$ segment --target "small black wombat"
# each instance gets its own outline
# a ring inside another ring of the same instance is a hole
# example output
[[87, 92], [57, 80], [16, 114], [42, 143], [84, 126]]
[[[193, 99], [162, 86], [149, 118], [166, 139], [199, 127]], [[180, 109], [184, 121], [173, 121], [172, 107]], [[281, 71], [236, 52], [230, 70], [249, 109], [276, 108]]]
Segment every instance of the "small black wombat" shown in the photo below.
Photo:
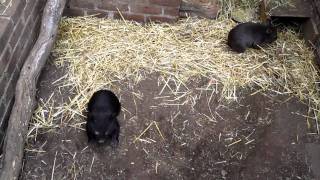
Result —
[[117, 117], [119, 114], [121, 109], [121, 105], [116, 95], [112, 92], [108, 90], [100, 90], [95, 92], [91, 98], [88, 104], [88, 109], [86, 129], [87, 131], [88, 141], [94, 140], [101, 144], [107, 141], [111, 141], [113, 143], [118, 144], [119, 140], [120, 126], [118, 122]]
[[271, 25], [271, 23], [266, 24], [247, 22], [248, 23], [243, 23], [239, 24], [230, 31], [228, 35], [228, 44], [231, 49], [239, 53], [241, 53], [245, 52], [246, 48], [252, 48], [259, 49], [258, 45], [261, 46], [262, 44], [274, 42], [277, 38], [277, 32], [276, 28]]

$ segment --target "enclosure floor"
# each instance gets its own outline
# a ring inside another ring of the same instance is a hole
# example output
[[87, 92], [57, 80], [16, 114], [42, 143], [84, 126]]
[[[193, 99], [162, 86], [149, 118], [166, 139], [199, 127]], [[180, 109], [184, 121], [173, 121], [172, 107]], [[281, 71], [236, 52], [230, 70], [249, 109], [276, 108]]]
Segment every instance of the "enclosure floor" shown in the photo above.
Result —
[[[113, 149], [109, 146], [99, 146], [87, 143], [85, 131], [67, 125], [56, 128], [52, 131], [38, 136], [36, 140], [30, 140], [26, 147], [24, 165], [21, 179], [79, 179], [128, 179], [132, 180], [157, 179], [248, 179], [313, 179], [314, 176], [311, 171], [310, 155], [318, 146], [311, 144], [317, 142], [317, 138], [308, 132], [312, 131], [307, 128], [306, 118], [298, 114], [306, 114], [308, 110], [306, 106], [296, 100], [278, 96], [271, 99], [261, 94], [250, 95], [244, 91], [238, 102], [228, 104], [218, 102], [218, 96], [214, 96], [208, 105], [207, 101], [211, 95], [204, 92], [196, 102], [193, 110], [188, 106], [164, 106], [160, 108], [152, 108], [159, 105], [159, 101], [154, 98], [158, 95], [161, 88], [157, 83], [157, 74], [142, 81], [134, 87], [129, 87], [125, 84], [121, 84], [122, 88], [121, 100], [122, 104], [128, 111], [123, 110], [119, 118], [121, 126], [120, 143], [118, 147]], [[64, 74], [64, 70], [57, 68], [49, 63], [42, 74], [39, 86], [39, 98], [47, 99], [54, 92], [59, 91], [57, 87], [51, 86], [52, 82]], [[157, 122], [160, 131], [164, 138], [162, 139], [156, 126], [152, 126], [142, 137], [146, 141], [132, 141], [153, 121]], [[55, 94], [56, 103], [63, 103], [70, 95], [69, 90], [61, 89], [63, 95]], [[131, 91], [138, 91], [143, 92], [143, 98], [139, 99], [132, 96]], [[200, 114], [204, 114], [210, 117], [211, 112], [215, 113], [216, 120], [209, 120]], [[29, 149], [41, 150], [41, 152], [33, 152]], [[207, 83], [207, 79], [196, 83]]]

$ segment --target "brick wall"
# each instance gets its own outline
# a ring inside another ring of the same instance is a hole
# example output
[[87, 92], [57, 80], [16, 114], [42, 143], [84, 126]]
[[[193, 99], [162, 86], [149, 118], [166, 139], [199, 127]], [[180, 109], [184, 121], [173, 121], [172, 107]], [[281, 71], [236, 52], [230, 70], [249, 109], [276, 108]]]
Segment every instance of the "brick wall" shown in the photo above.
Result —
[[314, 8], [314, 16], [316, 17], [314, 17], [316, 21], [318, 29], [320, 29], [320, 1], [316, 0], [313, 0], [313, 4], [312, 4]]
[[219, 0], [182, 0], [180, 8], [180, 17], [194, 16], [206, 18], [210, 19], [214, 19], [217, 17], [220, 10], [220, 7]]
[[[181, 0], [69, 0], [67, 7], [64, 14], [68, 16], [77, 16], [90, 15], [99, 13], [98, 17], [108, 18], [115, 19], [121, 19], [121, 16], [128, 20], [132, 20], [140, 22], [148, 22], [152, 21], [161, 22], [173, 22], [177, 20], [179, 16], [179, 11]], [[121, 12], [120, 16], [119, 10]]]
[[[313, 11], [313, 17], [312, 17], [317, 27], [317, 30], [320, 31], [320, 1], [318, 0], [314, 0], [312, 1]], [[315, 52], [317, 59], [316, 58], [317, 63], [319, 66], [320, 68], [320, 37], [318, 36], [315, 41], [314, 43], [313, 41], [313, 43], [315, 47]], [[318, 33], [320, 33], [319, 31]]]
[[0, 142], [2, 145], [2, 139], [14, 100], [15, 87], [21, 68], [36, 39], [40, 25], [40, 13], [41, 13], [46, 0], [6, 0], [4, 4], [0, 4]]

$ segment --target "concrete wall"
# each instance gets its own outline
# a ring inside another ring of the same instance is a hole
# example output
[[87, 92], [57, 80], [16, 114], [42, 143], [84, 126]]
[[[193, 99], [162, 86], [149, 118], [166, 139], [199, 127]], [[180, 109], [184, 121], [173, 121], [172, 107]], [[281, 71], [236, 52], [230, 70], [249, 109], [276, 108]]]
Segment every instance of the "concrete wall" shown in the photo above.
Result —
[[16, 83], [22, 66], [34, 43], [38, 32], [43, 5], [45, 4], [45, 0], [6, 0], [4, 4], [0, 4], [0, 142], [2, 145], [2, 139], [7, 122], [14, 100], [14, 95]]
[[120, 11], [123, 17], [128, 20], [132, 20], [140, 22], [158, 21], [161, 22], [173, 22], [177, 20], [179, 16], [179, 11], [181, 0], [70, 0], [68, 4], [64, 14], [68, 16], [77, 16], [90, 15], [99, 13], [98, 17], [116, 19], [121, 19]]

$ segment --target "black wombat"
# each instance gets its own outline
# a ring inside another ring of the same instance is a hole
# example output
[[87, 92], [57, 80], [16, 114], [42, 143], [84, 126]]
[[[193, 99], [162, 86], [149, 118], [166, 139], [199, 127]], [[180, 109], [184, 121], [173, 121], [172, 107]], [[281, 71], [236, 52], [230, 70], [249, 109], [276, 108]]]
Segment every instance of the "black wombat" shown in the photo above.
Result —
[[119, 144], [119, 138], [120, 126], [118, 122], [117, 117], [119, 114], [121, 109], [121, 105], [116, 95], [112, 92], [108, 90], [100, 90], [95, 92], [91, 98], [88, 104], [88, 109], [86, 129], [87, 131], [88, 141], [94, 140], [101, 144], [106, 141], [110, 141], [115, 144]]
[[259, 49], [258, 45], [261, 46], [262, 44], [274, 42], [277, 38], [277, 32], [276, 28], [272, 26], [270, 22], [266, 24], [247, 22], [248, 23], [243, 23], [239, 24], [230, 31], [228, 37], [228, 44], [231, 49], [239, 53], [241, 53], [245, 52], [246, 48], [252, 48]]

